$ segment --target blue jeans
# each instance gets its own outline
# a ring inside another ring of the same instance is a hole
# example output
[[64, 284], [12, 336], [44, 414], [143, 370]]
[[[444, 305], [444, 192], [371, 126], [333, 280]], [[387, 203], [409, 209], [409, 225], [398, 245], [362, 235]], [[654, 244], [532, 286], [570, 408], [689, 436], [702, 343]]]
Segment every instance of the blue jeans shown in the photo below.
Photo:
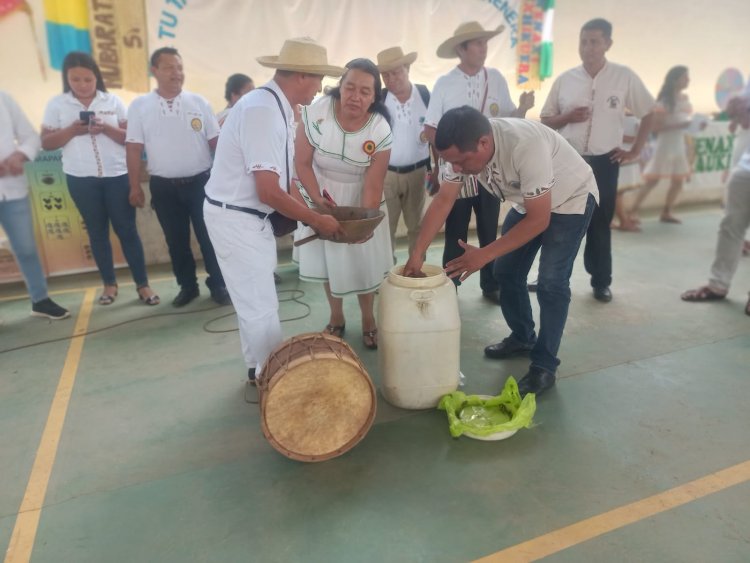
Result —
[[148, 285], [143, 246], [137, 230], [135, 208], [131, 206], [128, 200], [129, 189], [128, 176], [126, 174], [115, 177], [78, 177], [66, 175], [69, 192], [84, 220], [90, 241], [92, 253], [104, 285], [116, 285], [116, 280], [109, 228], [111, 222], [113, 228], [120, 241], [123, 252], [137, 287], [142, 287]]
[[[550, 224], [545, 231], [518, 249], [495, 260], [494, 274], [500, 286], [500, 305], [505, 319], [512, 332], [510, 337], [520, 343], [533, 344], [530, 356], [532, 366], [540, 367], [554, 373], [560, 363], [557, 355], [567, 317], [570, 300], [570, 280], [574, 262], [583, 237], [586, 233], [596, 204], [594, 197], [589, 195], [584, 214], [551, 214]], [[540, 248], [541, 248], [537, 294], [540, 310], [540, 331], [537, 339], [527, 285], [527, 275]], [[502, 230], [503, 235], [526, 216], [512, 209], [505, 219]]]
[[28, 289], [32, 303], [36, 303], [48, 297], [46, 281], [40, 262], [33, 231], [33, 223], [29, 197], [19, 199], [7, 200], [0, 200], [0, 222], [9, 239], [11, 247]]

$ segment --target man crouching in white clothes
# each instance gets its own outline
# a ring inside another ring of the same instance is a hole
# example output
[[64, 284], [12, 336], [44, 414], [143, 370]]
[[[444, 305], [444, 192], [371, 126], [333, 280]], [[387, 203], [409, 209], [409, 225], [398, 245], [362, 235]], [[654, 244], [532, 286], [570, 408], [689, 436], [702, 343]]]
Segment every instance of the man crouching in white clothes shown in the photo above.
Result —
[[291, 197], [288, 191], [294, 156], [293, 130], [294, 122], [293, 107], [299, 104], [308, 105], [321, 89], [323, 75], [340, 76], [345, 69], [328, 65], [326, 49], [310, 38], [298, 38], [285, 41], [279, 56], [258, 57], [257, 61], [264, 66], [276, 69], [274, 78], [263, 87], [248, 93], [234, 106], [222, 128], [210, 179], [206, 186], [205, 221], [218, 261], [239, 320], [240, 339], [250, 382], [254, 384], [256, 371], [260, 369], [273, 349], [283, 340], [278, 310], [278, 302], [273, 275], [277, 260], [275, 237], [267, 215], [277, 211], [290, 218], [306, 223], [323, 236], [334, 239], [342, 233], [340, 224], [331, 216], [318, 214]]

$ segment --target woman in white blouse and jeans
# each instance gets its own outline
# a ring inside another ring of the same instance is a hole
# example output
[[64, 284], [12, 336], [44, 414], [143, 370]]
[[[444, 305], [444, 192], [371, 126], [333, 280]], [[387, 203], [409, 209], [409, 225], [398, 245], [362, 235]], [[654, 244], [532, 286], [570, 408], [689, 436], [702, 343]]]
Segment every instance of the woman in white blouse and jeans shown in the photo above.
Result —
[[63, 94], [53, 97], [48, 104], [43, 118], [42, 147], [46, 150], [62, 149], [62, 162], [70, 193], [86, 224], [93, 255], [105, 286], [98, 302], [104, 306], [113, 303], [118, 293], [109, 234], [110, 221], [119, 239], [134, 280], [140, 300], [149, 305], [157, 305], [160, 299], [149, 286], [142, 244], [136, 228], [135, 209], [128, 201], [129, 189], [125, 154], [126, 110], [121, 100], [106, 90], [100, 70], [91, 56], [81, 52], [71, 52], [64, 59], [62, 72], [63, 82]]

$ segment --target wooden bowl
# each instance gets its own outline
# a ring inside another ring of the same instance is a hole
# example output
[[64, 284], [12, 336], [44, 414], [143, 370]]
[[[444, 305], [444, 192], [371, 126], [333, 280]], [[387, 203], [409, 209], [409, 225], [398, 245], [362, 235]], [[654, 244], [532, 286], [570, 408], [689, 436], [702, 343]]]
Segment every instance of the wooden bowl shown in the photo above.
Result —
[[317, 212], [322, 214], [331, 215], [339, 221], [344, 231], [344, 235], [339, 237], [335, 240], [327, 239], [316, 234], [309, 236], [295, 242], [294, 245], [298, 246], [319, 238], [339, 243], [353, 243], [361, 241], [371, 235], [386, 215], [384, 212], [378, 209], [373, 209], [361, 207], [345, 206], [339, 206], [334, 208], [316, 209]]

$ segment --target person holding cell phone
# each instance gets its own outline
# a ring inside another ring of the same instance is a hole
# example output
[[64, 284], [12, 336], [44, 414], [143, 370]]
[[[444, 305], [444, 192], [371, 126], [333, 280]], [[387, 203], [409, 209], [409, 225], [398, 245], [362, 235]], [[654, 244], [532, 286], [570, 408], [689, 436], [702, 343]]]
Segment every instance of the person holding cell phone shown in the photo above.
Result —
[[62, 149], [62, 162], [70, 194], [83, 218], [88, 232], [92, 253], [104, 285], [98, 301], [102, 305], [111, 305], [119, 294], [109, 234], [110, 222], [119, 240], [136, 285], [138, 298], [148, 305], [157, 305], [161, 300], [149, 286], [142, 243], [136, 227], [135, 209], [129, 202], [129, 186], [125, 154], [126, 108], [117, 96], [107, 92], [99, 67], [89, 53], [71, 52], [64, 58], [62, 71], [63, 93], [52, 98], [47, 105], [43, 119], [41, 139], [43, 150]]

